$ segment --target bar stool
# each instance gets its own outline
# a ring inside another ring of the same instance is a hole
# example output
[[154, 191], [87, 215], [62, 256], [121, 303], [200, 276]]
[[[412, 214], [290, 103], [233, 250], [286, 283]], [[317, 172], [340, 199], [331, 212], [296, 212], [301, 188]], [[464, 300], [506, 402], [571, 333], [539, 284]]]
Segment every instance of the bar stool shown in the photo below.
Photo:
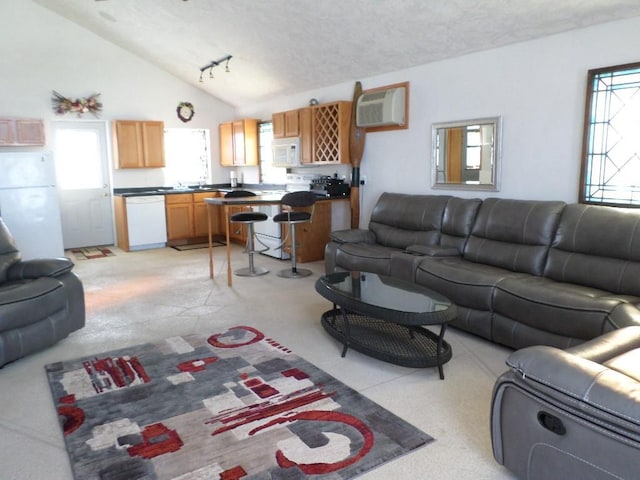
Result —
[[[287, 236], [291, 235], [291, 256], [292, 264], [291, 269], [285, 269], [278, 272], [277, 276], [288, 278], [296, 278], [305, 277], [311, 275], [313, 271], [306, 269], [298, 269], [296, 257], [296, 224], [308, 222], [311, 222], [315, 207], [316, 195], [309, 191], [299, 191], [285, 194], [281, 200], [282, 204], [289, 207], [289, 210], [276, 214], [273, 218], [274, 222], [282, 224], [286, 223], [289, 225]], [[305, 211], [293, 211], [292, 208], [297, 207], [311, 207], [311, 212]], [[283, 247], [287, 239], [286, 237], [282, 244]]]
[[[270, 271], [264, 267], [255, 267], [253, 255], [266, 250], [255, 250], [254, 241], [255, 236], [254, 223], [268, 220], [268, 216], [265, 213], [250, 211], [248, 212], [239, 212], [231, 215], [229, 219], [230, 223], [247, 224], [247, 237], [246, 250], [249, 260], [249, 266], [235, 270], [234, 273], [239, 276], [255, 276], [264, 275]], [[241, 190], [235, 190], [225, 194], [225, 198], [247, 197], [256, 196], [253, 192]]]

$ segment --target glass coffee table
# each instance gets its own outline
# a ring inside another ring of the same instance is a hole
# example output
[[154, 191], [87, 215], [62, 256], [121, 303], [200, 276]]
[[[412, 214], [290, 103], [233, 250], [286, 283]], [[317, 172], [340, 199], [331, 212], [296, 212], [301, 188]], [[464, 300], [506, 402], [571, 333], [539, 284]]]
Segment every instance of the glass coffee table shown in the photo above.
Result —
[[[456, 317], [456, 306], [445, 297], [424, 287], [392, 277], [366, 272], [338, 272], [322, 276], [315, 284], [316, 292], [333, 303], [333, 308], [322, 314], [321, 322], [326, 331], [343, 344], [343, 358], [350, 347], [370, 356], [395, 364], [415, 368], [438, 367], [440, 378], [444, 380], [443, 364], [450, 360], [452, 355], [451, 347], [444, 339], [447, 323]], [[425, 326], [441, 326], [438, 335]]]

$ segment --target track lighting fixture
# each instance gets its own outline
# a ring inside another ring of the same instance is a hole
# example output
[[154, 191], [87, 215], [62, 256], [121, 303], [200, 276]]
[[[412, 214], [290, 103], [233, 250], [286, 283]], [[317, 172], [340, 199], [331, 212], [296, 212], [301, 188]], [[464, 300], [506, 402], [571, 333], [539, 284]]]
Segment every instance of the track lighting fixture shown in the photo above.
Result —
[[200, 73], [199, 82], [203, 82], [203, 75], [204, 71], [209, 70], [209, 78], [214, 79], [213, 68], [225, 62], [225, 72], [230, 72], [229, 66], [229, 62], [233, 55], [228, 55], [222, 58], [211, 62], [204, 66], [200, 68]]

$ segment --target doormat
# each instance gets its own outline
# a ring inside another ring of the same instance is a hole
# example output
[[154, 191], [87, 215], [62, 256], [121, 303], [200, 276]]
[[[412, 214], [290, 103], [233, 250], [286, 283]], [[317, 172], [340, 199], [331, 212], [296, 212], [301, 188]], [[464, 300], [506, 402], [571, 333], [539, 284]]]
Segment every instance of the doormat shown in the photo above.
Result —
[[[203, 249], [208, 248], [208, 243], [195, 243], [197, 244], [178, 245], [170, 247], [179, 251], [186, 251], [198, 249]], [[221, 246], [225, 246], [226, 244], [225, 242], [213, 240], [212, 242], [212, 246], [215, 247]]]
[[295, 354], [283, 345], [250, 326], [236, 326], [223, 332], [177, 337], [45, 366], [75, 479], [141, 479], [311, 479], [340, 480], [353, 478], [430, 442], [434, 439]]
[[115, 255], [109, 248], [103, 247], [89, 247], [87, 248], [78, 248], [69, 250], [73, 256], [75, 260], [86, 260], [91, 259], [102, 258]]

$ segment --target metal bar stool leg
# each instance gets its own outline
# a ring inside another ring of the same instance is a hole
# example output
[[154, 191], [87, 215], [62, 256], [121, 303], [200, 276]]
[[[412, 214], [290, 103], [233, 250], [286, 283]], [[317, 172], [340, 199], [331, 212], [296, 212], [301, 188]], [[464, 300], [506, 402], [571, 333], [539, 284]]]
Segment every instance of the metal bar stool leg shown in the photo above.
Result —
[[249, 267], [237, 269], [234, 273], [239, 276], [257, 276], [264, 275], [270, 271], [266, 268], [261, 266], [256, 268], [254, 265], [254, 255], [255, 251], [254, 242], [254, 223], [247, 223], [248, 236], [247, 241], [247, 250], [249, 261]]
[[297, 268], [296, 250], [296, 225], [290, 222], [291, 249], [291, 257], [292, 265], [291, 269], [286, 269], [279, 271], [277, 275], [281, 277], [288, 278], [299, 278], [308, 276], [312, 274], [311, 270], [302, 268], [300, 269]]

